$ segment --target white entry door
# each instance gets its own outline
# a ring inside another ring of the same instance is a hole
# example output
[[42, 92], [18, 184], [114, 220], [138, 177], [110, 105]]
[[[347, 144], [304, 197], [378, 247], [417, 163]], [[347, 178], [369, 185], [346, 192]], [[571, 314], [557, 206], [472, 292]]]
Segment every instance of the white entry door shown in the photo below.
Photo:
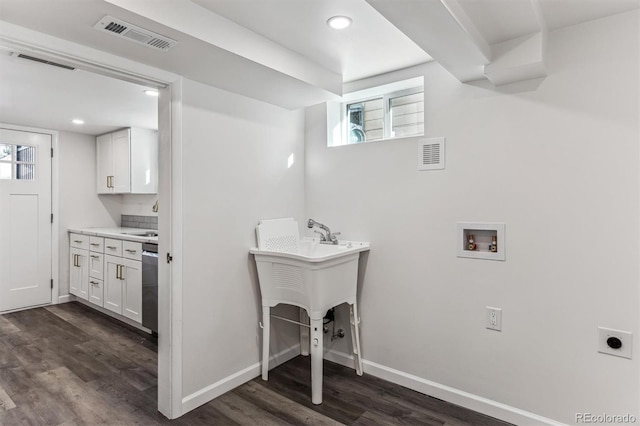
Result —
[[51, 302], [51, 255], [52, 238], [51, 215], [51, 135], [4, 129], [0, 128], [0, 312], [43, 304]]

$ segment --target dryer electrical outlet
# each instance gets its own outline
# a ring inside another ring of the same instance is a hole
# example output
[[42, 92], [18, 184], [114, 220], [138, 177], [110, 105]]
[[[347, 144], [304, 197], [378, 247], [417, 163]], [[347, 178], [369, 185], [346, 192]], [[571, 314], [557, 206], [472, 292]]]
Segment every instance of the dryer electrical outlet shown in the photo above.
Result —
[[632, 333], [625, 331], [611, 329], [602, 327], [598, 327], [598, 352], [630, 359], [632, 358], [631, 347], [632, 349]]

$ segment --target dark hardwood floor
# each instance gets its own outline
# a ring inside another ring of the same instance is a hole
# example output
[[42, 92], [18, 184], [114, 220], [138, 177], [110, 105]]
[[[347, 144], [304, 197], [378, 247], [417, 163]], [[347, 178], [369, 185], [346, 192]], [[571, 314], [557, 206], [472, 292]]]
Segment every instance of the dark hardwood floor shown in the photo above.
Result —
[[264, 382], [259, 377], [172, 422], [157, 412], [157, 346], [153, 338], [76, 302], [0, 315], [0, 425], [155, 425], [159, 424], [186, 425], [282, 425], [289, 424], [338, 425], [436, 425], [459, 426], [506, 425], [506, 423], [421, 394], [367, 375], [359, 378], [353, 370], [325, 361], [323, 404], [315, 407], [310, 400], [310, 366], [308, 357], [299, 357], [271, 371], [269, 382]]

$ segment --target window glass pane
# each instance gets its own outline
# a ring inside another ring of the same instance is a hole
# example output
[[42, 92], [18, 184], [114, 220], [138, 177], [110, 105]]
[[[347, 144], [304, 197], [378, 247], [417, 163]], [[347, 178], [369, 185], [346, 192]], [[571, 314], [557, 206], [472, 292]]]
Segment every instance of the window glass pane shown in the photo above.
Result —
[[0, 179], [11, 179], [12, 177], [11, 172], [12, 168], [12, 164], [10, 163], [0, 163]]
[[16, 145], [16, 160], [20, 162], [26, 162], [35, 163], [36, 150], [36, 146]]
[[422, 91], [419, 93], [397, 97], [390, 100], [391, 122], [391, 137], [403, 137], [407, 136], [420, 135], [424, 133], [424, 95]]
[[35, 180], [35, 164], [25, 164], [17, 163], [16, 166], [16, 179], [21, 180]]
[[12, 161], [12, 145], [4, 144], [0, 144], [0, 161]]
[[349, 143], [357, 143], [382, 139], [384, 135], [384, 107], [383, 98], [348, 105], [347, 110], [349, 125]]

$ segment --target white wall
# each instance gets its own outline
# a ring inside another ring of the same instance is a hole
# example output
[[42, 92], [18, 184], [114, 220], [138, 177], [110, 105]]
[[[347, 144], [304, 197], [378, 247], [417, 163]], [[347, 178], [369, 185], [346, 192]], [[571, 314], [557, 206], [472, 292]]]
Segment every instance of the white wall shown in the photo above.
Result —
[[122, 194], [122, 215], [154, 216], [158, 216], [158, 212], [153, 212], [153, 206], [158, 198], [158, 194]]
[[[639, 113], [639, 40], [637, 11], [572, 27], [549, 34], [548, 77], [532, 90], [523, 90], [524, 85], [497, 90], [486, 87], [460, 84], [435, 62], [420, 68], [425, 78], [425, 117], [427, 136], [446, 136], [446, 171], [416, 172], [416, 139], [327, 148], [324, 104], [306, 110], [306, 213], [349, 239], [373, 242], [360, 299], [364, 359], [562, 422], [575, 423], [575, 412], [640, 415], [639, 322]], [[506, 222], [506, 262], [456, 258], [456, 221]], [[596, 353], [598, 325], [634, 332], [634, 361]], [[503, 332], [484, 329], [484, 310], [487, 305], [503, 308]], [[343, 340], [334, 348], [346, 350]]]
[[[182, 283], [173, 283], [182, 286], [183, 310], [182, 384], [183, 396], [187, 397], [239, 371], [255, 365], [260, 360], [261, 332], [258, 326], [260, 311], [260, 295], [253, 257], [249, 255], [249, 248], [255, 246], [255, 227], [261, 218], [293, 217], [300, 221], [304, 219], [304, 111], [293, 112], [184, 79], [182, 97], [182, 183], [181, 194], [174, 193], [174, 197], [182, 197], [182, 247], [172, 247], [174, 257], [182, 261]], [[297, 344], [297, 328], [278, 323], [271, 340], [273, 354]], [[293, 152], [297, 161], [287, 169], [287, 158]]]
[[121, 196], [105, 195], [98, 196], [96, 192], [96, 153], [95, 136], [68, 132], [59, 132], [58, 158], [59, 176], [59, 217], [58, 221], [59, 243], [59, 294], [63, 296], [68, 294], [69, 288], [69, 248], [68, 227], [92, 227], [101, 226], [106, 227], [119, 226], [121, 211]]

